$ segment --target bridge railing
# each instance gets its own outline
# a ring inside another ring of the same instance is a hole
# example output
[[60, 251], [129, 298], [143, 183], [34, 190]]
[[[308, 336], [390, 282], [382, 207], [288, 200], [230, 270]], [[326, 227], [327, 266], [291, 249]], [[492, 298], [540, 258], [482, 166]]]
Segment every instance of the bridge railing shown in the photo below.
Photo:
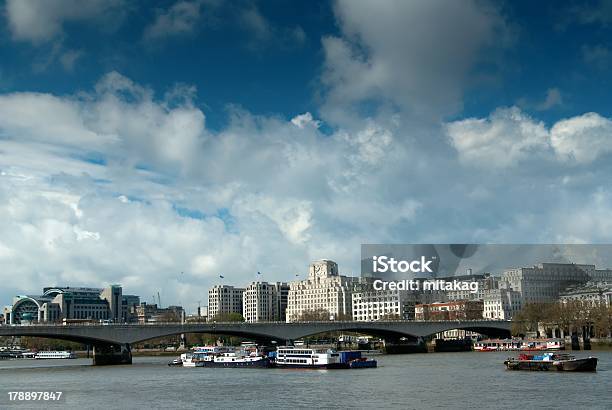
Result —
[[128, 327], [161, 326], [186, 326], [209, 325], [245, 325], [249, 326], [266, 325], [272, 324], [281, 325], [319, 324], [323, 325], [336, 324], [361, 324], [365, 323], [380, 324], [407, 323], [457, 323], [476, 322], [499, 323], [509, 323], [513, 321], [509, 320], [489, 319], [466, 319], [444, 320], [405, 320], [400, 320], [357, 321], [353, 320], [317, 321], [301, 321], [291, 322], [279, 321], [257, 322], [218, 322], [214, 321], [202, 322], [160, 322], [138, 323], [73, 323], [67, 324], [51, 322], [44, 322], [29, 324], [0, 324], [0, 327], [8, 328], [9, 327], [34, 326], [57, 327]]

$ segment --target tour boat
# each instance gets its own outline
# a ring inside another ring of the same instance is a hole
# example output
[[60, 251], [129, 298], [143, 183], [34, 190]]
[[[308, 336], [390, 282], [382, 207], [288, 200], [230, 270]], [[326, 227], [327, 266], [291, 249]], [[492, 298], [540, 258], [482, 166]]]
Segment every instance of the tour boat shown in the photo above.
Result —
[[330, 349], [320, 349], [306, 348], [298, 346], [285, 346], [277, 348], [275, 363], [278, 368], [306, 368], [327, 369], [348, 368], [345, 364], [340, 361], [340, 354]]
[[518, 358], [508, 358], [504, 363], [508, 370], [521, 370], [544, 371], [558, 371], [583, 372], [596, 371], [598, 358], [592, 357], [578, 359], [568, 354], [545, 353], [541, 355], [520, 354]]
[[563, 339], [487, 339], [474, 342], [474, 351], [484, 352], [493, 351], [515, 351], [519, 350], [524, 351], [535, 351], [558, 350], [565, 350], [565, 343]]
[[77, 357], [75, 353], [67, 351], [40, 351], [36, 353], [35, 358], [38, 359], [74, 359]]
[[204, 352], [194, 352], [181, 355], [182, 365], [185, 367], [214, 367], [237, 368], [248, 368], [253, 367], [262, 368], [273, 367], [273, 364], [269, 358], [255, 353], [247, 354], [239, 354], [235, 352], [214, 353]]

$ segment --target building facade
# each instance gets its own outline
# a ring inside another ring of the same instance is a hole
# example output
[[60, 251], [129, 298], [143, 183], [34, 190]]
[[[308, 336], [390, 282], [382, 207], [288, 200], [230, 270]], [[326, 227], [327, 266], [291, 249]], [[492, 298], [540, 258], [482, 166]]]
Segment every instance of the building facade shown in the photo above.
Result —
[[482, 319], [483, 313], [483, 301], [461, 300], [463, 301], [454, 301], [426, 304], [417, 304], [415, 307], [415, 320], [473, 320]]
[[354, 292], [352, 296], [352, 320], [361, 321], [392, 320], [394, 319], [414, 320], [415, 316], [415, 293], [405, 290], [389, 290], [379, 291], [365, 288], [365, 289]]
[[154, 323], [183, 322], [185, 313], [184, 310], [181, 306], [169, 306], [166, 308], [162, 308], [155, 304], [149, 304], [144, 302], [136, 307], [136, 313], [139, 324]]
[[224, 314], [237, 313], [244, 316], [243, 309], [243, 294], [245, 290], [244, 288], [235, 288], [234, 286], [224, 285], [216, 285], [209, 289], [208, 298], [209, 296], [208, 313], [209, 317], [212, 321], [218, 316]]
[[525, 267], [505, 270], [502, 276], [502, 281], [507, 283], [510, 289], [520, 292], [523, 305], [529, 303], [535, 303], [550, 302], [556, 300], [559, 296], [560, 291], [573, 284], [580, 283], [585, 283], [590, 280], [591, 276], [595, 274], [595, 265], [566, 264], [554, 263], [543, 263], [530, 267]]
[[60, 322], [67, 320], [97, 321], [108, 320], [119, 323], [136, 321], [135, 307], [139, 302], [139, 297], [134, 295], [123, 295], [121, 285], [112, 285], [106, 288], [64, 287], [45, 287], [41, 295], [22, 295], [14, 297], [12, 305], [4, 307], [4, 315], [8, 324], [21, 324], [22, 318], [27, 317], [29, 322], [45, 323]]
[[593, 306], [600, 304], [605, 305], [609, 307], [612, 306], [612, 282], [588, 282], [586, 285], [576, 286], [569, 287], [560, 293], [559, 299], [561, 303], [566, 303], [576, 301]]
[[488, 319], [507, 320], [511, 320], [515, 314], [521, 310], [521, 296], [520, 292], [504, 288], [497, 289], [485, 290], [483, 310], [483, 318]]
[[306, 280], [291, 282], [289, 286], [286, 322], [292, 322], [306, 319], [310, 316], [319, 314], [328, 315], [330, 320], [350, 320], [352, 316], [352, 293], [354, 285], [358, 282], [358, 278], [339, 275], [337, 264], [330, 260], [320, 260], [310, 264], [308, 277]]
[[274, 283], [262, 282], [253, 282], [245, 288], [243, 295], [243, 315], [246, 322], [257, 322], [286, 321], [286, 316], [287, 300], [289, 289], [288, 283], [278, 282]]

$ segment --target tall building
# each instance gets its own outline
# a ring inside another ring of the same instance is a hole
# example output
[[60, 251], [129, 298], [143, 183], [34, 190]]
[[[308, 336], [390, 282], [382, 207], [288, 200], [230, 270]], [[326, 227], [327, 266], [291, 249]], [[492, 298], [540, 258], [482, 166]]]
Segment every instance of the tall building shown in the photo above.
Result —
[[512, 289], [500, 288], [498, 289], [485, 290], [484, 303], [483, 318], [487, 319], [510, 320], [521, 308], [521, 293]]
[[415, 293], [407, 290], [385, 290], [377, 291], [364, 286], [362, 290], [358, 290], [352, 294], [352, 319], [358, 321], [372, 321], [390, 319], [414, 320], [415, 314]]
[[209, 318], [213, 320], [220, 314], [238, 313], [238, 314], [243, 315], [243, 293], [245, 289], [227, 285], [216, 285], [209, 289], [209, 299], [208, 310]]
[[306, 280], [290, 282], [289, 287], [286, 322], [298, 321], [311, 314], [320, 314], [329, 315], [329, 319], [350, 319], [352, 315], [351, 297], [354, 284], [358, 282], [358, 278], [339, 275], [337, 264], [330, 260], [320, 260], [310, 264], [308, 277]]
[[502, 280], [508, 284], [509, 288], [520, 293], [523, 304], [530, 303], [550, 302], [557, 299], [560, 291], [573, 284], [582, 283], [586, 283], [595, 272], [595, 265], [564, 264], [558, 263], [541, 263], [531, 267], [525, 267], [505, 270], [502, 276]]
[[289, 287], [286, 283], [278, 282], [274, 283], [262, 282], [253, 282], [245, 288], [243, 295], [243, 314], [245, 321], [250, 322], [283, 321], [286, 319], [287, 296], [288, 296]]
[[28, 319], [34, 322], [60, 322], [64, 320], [85, 320], [89, 321], [110, 320], [121, 323], [126, 322], [136, 321], [134, 306], [139, 303], [139, 297], [132, 295], [123, 295], [121, 285], [113, 285], [107, 288], [67, 287], [44, 287], [42, 295], [22, 295], [14, 297], [12, 305], [4, 307], [4, 313], [7, 323], [14, 324], [20, 324], [23, 317], [27, 315]]

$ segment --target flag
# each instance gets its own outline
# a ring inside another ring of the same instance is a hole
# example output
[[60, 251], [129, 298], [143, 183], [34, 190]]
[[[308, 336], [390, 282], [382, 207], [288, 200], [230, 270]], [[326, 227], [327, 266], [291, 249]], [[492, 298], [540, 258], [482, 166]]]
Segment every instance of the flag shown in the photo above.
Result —
[[258, 270], [257, 275], [261, 275], [261, 271], [260, 273]]
[[224, 276], [223, 275], [219, 275], [220, 278], [223, 279], [224, 279]]

